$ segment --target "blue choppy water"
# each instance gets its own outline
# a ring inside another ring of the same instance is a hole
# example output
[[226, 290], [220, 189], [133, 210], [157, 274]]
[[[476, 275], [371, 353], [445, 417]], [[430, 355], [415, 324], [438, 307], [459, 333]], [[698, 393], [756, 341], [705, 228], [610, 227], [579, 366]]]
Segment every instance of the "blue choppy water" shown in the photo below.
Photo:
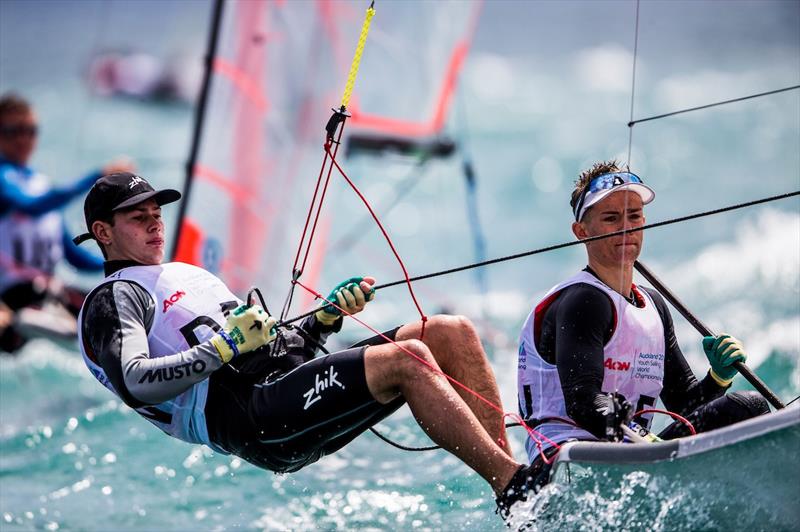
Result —
[[766, 437], [733, 445], [719, 451], [674, 462], [664, 462], [650, 466], [570, 467], [569, 482], [555, 483], [542, 492], [525, 518], [532, 528], [596, 530], [611, 529], [642, 530], [724, 530], [737, 529], [760, 530], [795, 530], [800, 520], [800, 508], [797, 504], [797, 477], [800, 472], [800, 464], [793, 460], [787, 460], [783, 451], [797, 445], [800, 427], [795, 425]]
[[[17, 357], [0, 357], [0, 393], [2, 425], [0, 436], [0, 515], [3, 530], [166, 530], [429, 529], [502, 530], [488, 487], [473, 473], [446, 452], [408, 453], [392, 448], [367, 433], [340, 452], [293, 475], [272, 475], [239, 460], [169, 439], [95, 384], [75, 353], [38, 340]], [[709, 466], [703, 456], [640, 470], [627, 467], [590, 475], [573, 485], [547, 490], [532, 515], [537, 517], [534, 528], [660, 530], [727, 529], [730, 523], [744, 523], [754, 530], [792, 530], [797, 518], [796, 500], [800, 489], [795, 482], [778, 481], [787, 462], [796, 463], [796, 436], [762, 443], [758, 450], [736, 445]], [[758, 369], [759, 375], [783, 398], [799, 392], [797, 353], [774, 352]], [[379, 427], [407, 445], [428, 444], [405, 409]], [[742, 486], [741, 498], [722, 501], [706, 475], [712, 465], [725, 470], [719, 477]], [[520, 432], [510, 433], [518, 456], [522, 454]], [[506, 392], [513, 382], [507, 370], [499, 376]], [[771, 499], [767, 514], [756, 502], [760, 496]], [[736, 505], [748, 505], [746, 517], [737, 515]], [[510, 364], [494, 362], [498, 374]], [[513, 360], [513, 351], [494, 353]]]
[[[276, 476], [235, 459], [169, 439], [116, 400], [88, 374], [75, 347], [36, 340], [15, 357], [0, 356], [0, 530], [233, 530], [382, 529], [503, 530], [488, 485], [446, 452], [405, 453], [366, 433], [340, 452], [294, 475]], [[594, 159], [627, 156], [634, 2], [487, 2], [463, 76], [454, 131], [468, 146], [478, 177], [480, 214], [487, 237], [487, 256], [495, 257], [572, 239], [567, 201], [572, 179]], [[26, 2], [0, 1], [0, 91], [21, 90], [35, 102], [44, 128], [33, 164], [60, 181], [123, 152], [137, 160], [142, 173], [159, 186], [180, 186], [191, 130], [191, 106], [99, 98], [88, 93], [81, 77], [90, 53], [104, 48], [134, 48], [165, 57], [180, 51], [201, 61], [209, 3], [161, 1], [157, 15], [142, 2]], [[800, 201], [794, 199], [648, 232], [643, 259], [712, 329], [728, 331], [742, 339], [757, 373], [786, 401], [800, 394]], [[793, 2], [652, 2], [642, 2], [635, 113], [644, 116], [800, 83], [800, 4]], [[797, 91], [635, 127], [632, 150], [632, 166], [657, 190], [658, 199], [646, 209], [651, 222], [800, 188], [800, 98]], [[542, 498], [534, 529], [721, 530], [739, 526], [767, 530], [800, 528], [790, 508], [772, 505], [768, 515], [758, 508], [785, 461], [800, 461], [800, 453], [778, 438], [764, 443], [758, 462], [747, 445], [729, 449], [730, 478], [748, 488], [747, 495], [728, 504], [715, 498], [712, 487], [692, 483], [692, 462], [659, 466], [682, 468], [677, 482], [665, 483], [656, 470], [615, 470]], [[471, 272], [416, 283], [426, 311], [449, 307], [478, 322], [508, 410], [516, 410], [516, 334], [532, 304], [551, 286], [584, 265], [584, 251], [575, 247], [487, 268], [488, 294], [479, 294]], [[474, 261], [459, 161], [433, 161], [421, 181], [384, 220], [411, 272], [418, 274]], [[377, 232], [370, 231], [355, 248], [330, 250], [322, 283], [331, 284], [359, 269], [387, 282], [400, 276]], [[352, 159], [346, 165], [376, 205], [409, 173], [410, 162]], [[414, 309], [402, 289], [381, 293], [363, 318], [377, 328], [415, 319]], [[339, 202], [329, 241], [350, 231], [361, 218], [346, 191], [334, 189], [331, 201]], [[429, 444], [405, 408], [380, 427], [407, 445]], [[696, 374], [707, 371], [696, 332], [676, 316], [678, 338]], [[67, 208], [68, 224], [76, 233], [83, 227], [79, 204]], [[339, 346], [368, 334], [354, 324], [347, 324]], [[513, 428], [509, 436], [518, 459], [524, 456], [521, 431]], [[86, 287], [96, 281], [64, 268], [63, 276]], [[799, 485], [773, 495], [784, 500], [800, 499]]]

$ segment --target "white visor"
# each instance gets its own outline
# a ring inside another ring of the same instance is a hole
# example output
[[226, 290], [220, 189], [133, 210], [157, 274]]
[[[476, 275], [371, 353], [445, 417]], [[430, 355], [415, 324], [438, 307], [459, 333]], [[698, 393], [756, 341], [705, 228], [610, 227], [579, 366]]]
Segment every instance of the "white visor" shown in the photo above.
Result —
[[629, 190], [635, 192], [641, 197], [643, 204], [647, 204], [653, 201], [655, 193], [651, 188], [644, 184], [638, 176], [629, 172], [614, 172], [595, 177], [587, 187], [583, 194], [573, 209], [576, 221], [580, 222], [588, 209], [612, 193], [620, 191]]

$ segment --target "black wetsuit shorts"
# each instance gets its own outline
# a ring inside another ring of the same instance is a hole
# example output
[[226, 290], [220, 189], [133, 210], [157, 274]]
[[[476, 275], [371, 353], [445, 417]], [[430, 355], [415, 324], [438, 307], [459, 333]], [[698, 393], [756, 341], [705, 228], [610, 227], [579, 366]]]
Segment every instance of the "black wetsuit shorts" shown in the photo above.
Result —
[[[222, 368], [212, 375], [206, 409], [206, 415], [209, 435], [213, 442], [228, 451], [259, 467], [282, 473], [296, 471], [338, 450], [375, 424], [389, 416], [405, 403], [399, 398], [387, 404], [381, 404], [373, 398], [367, 386], [364, 365], [364, 352], [368, 346], [386, 343], [384, 338], [375, 336], [344, 350], [315, 358], [299, 365], [292, 363], [292, 355], [270, 360], [264, 358], [252, 368]], [[393, 339], [397, 328], [383, 334]], [[275, 364], [281, 366], [276, 372]]]

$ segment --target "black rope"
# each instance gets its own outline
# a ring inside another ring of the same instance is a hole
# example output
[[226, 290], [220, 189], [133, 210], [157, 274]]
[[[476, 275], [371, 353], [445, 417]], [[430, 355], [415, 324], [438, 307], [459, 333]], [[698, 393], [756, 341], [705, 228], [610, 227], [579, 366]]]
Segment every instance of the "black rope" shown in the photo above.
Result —
[[370, 427], [370, 431], [382, 440], [387, 443], [399, 449], [407, 451], [413, 451], [418, 452], [435, 450], [442, 448], [438, 445], [422, 447], [412, 447], [403, 445], [393, 441], [379, 432], [373, 427]]
[[800, 399], [800, 395], [799, 395], [787, 403], [786, 404], [785, 406], [788, 406], [799, 399]]
[[[390, 439], [382, 434], [373, 427], [370, 427], [370, 431], [385, 442], [399, 449], [406, 451], [419, 452], [435, 450], [441, 449], [441, 446], [436, 445], [421, 447], [413, 447], [400, 444]], [[505, 423], [506, 428], [520, 427], [522, 423], [516, 422]]]
[[[467, 270], [535, 255], [577, 245], [621, 235], [647, 230], [731, 211], [788, 198], [800, 195], [800, 190], [795, 191], [728, 206], [645, 225], [641, 227], [623, 230], [545, 247], [475, 263], [409, 278], [411, 282], [452, 274]], [[278, 325], [288, 324], [314, 314], [319, 309], [313, 309], [305, 313], [290, 319], [282, 321]], [[378, 290], [407, 283], [404, 279], [375, 286], [373, 290]]]
[[676, 115], [723, 105], [742, 101], [793, 90], [800, 89], [800, 85], [797, 85], [788, 87], [742, 97], [718, 102], [671, 112], [653, 116], [636, 120], [632, 120], [628, 123], [628, 127], [632, 127], [635, 124], [654, 120]]
[[211, 27], [208, 38], [206, 53], [204, 57], [204, 73], [200, 93], [194, 115], [194, 125], [189, 157], [185, 166], [185, 178], [176, 226], [172, 241], [174, 245], [170, 255], [174, 261], [177, 250], [193, 186], [195, 167], [199, 154], [208, 102], [211, 91], [214, 58], [216, 58], [225, 0], [215, 0], [213, 7]]
[[[396, 184], [392, 192], [392, 197], [388, 200], [381, 202], [381, 206], [376, 210], [384, 218], [397, 206], [401, 203], [401, 200], [411, 192], [417, 184], [422, 182], [426, 172], [424, 168], [429, 157], [423, 157], [416, 162], [407, 176]], [[359, 242], [363, 236], [367, 234], [366, 228], [374, 219], [368, 214], [363, 217], [351, 227], [350, 231], [338, 239], [330, 248], [334, 252], [341, 250], [345, 250], [350, 251], [349, 248]]]
[[639, 29], [639, 15], [640, 1], [637, 0], [635, 8], [635, 25], [634, 46], [632, 72], [631, 91], [631, 95], [629, 123], [629, 139], [626, 166], [629, 172], [630, 168], [632, 145], [633, 127], [632, 129], [635, 97], [635, 91], [636, 69], [638, 51]]
[[[624, 234], [637, 232], [722, 213], [800, 195], [800, 190], [782, 194], [693, 214], [645, 225], [641, 227], [623, 230], [537, 249], [458, 267], [413, 277], [409, 280], [412, 282], [455, 273], [474, 268], [512, 260], [556, 250], [576, 245], [617, 236]], [[400, 280], [373, 287], [377, 290], [406, 283], [406, 280]]]

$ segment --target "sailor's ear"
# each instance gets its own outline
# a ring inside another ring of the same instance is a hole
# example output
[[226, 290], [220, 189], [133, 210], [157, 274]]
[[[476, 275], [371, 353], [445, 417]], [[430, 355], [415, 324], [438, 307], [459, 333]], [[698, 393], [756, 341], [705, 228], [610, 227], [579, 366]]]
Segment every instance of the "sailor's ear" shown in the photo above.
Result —
[[579, 222], [572, 222], [572, 228], [573, 234], [579, 239], [584, 239], [589, 236], [587, 232], [583, 223]]
[[108, 245], [111, 243], [111, 239], [110, 224], [106, 222], [100, 221], [96, 221], [92, 223], [91, 229], [92, 233], [98, 242], [104, 245]]

